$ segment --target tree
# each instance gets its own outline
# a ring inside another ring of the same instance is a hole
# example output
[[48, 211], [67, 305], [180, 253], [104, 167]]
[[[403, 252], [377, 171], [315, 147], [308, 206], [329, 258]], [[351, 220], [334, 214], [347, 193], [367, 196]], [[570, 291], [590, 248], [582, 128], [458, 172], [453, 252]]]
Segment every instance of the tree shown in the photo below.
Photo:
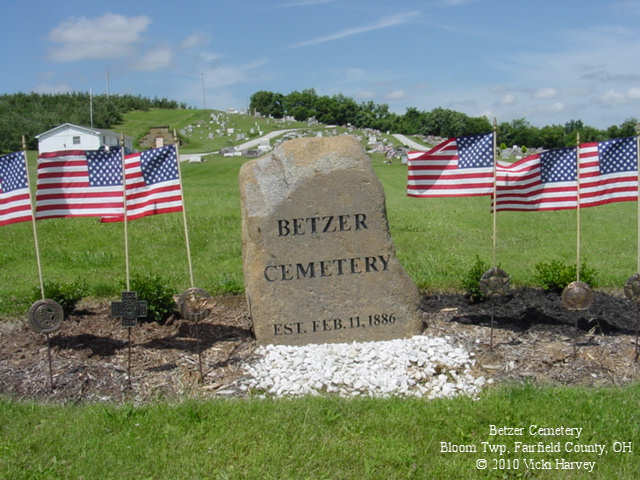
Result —
[[282, 118], [284, 111], [284, 98], [282, 94], [268, 91], [259, 91], [250, 96], [250, 109], [258, 112], [266, 116], [270, 115], [276, 118]]
[[299, 105], [294, 108], [290, 112], [297, 121], [304, 121], [308, 118], [310, 117], [308, 109], [304, 106]]
[[425, 130], [425, 116], [419, 111], [413, 107], [409, 107], [402, 118], [401, 122], [402, 128], [402, 133], [410, 134], [414, 134], [423, 133]]
[[565, 135], [564, 128], [559, 125], [553, 125], [551, 126], [546, 126], [539, 130], [539, 142], [536, 144], [529, 144], [529, 146], [543, 147], [548, 149], [553, 148], [557, 148], [565, 146]]
[[636, 135], [636, 127], [638, 124], [638, 120], [634, 118], [630, 118], [625, 121], [620, 125], [619, 129], [619, 133], [620, 137], [628, 137]]
[[566, 121], [564, 128], [565, 133], [569, 134], [576, 131], [580, 131], [584, 129], [584, 125], [582, 121], [580, 120], [571, 120], [567, 122]]
[[492, 130], [492, 124], [486, 116], [481, 117], [469, 117], [466, 119], [465, 134], [469, 135], [473, 135], [482, 134]]
[[[89, 126], [91, 121], [89, 108], [90, 96], [88, 92], [74, 92], [65, 94], [51, 94], [21, 93], [0, 95], [0, 152], [15, 151], [21, 149], [21, 136], [26, 135], [28, 149], [37, 149], [36, 135], [66, 122]], [[177, 102], [163, 98], [152, 99], [130, 95], [95, 95], [93, 99], [94, 114], [93, 119], [94, 126], [98, 128], [110, 128], [113, 124], [121, 122], [123, 114], [131, 110], [146, 110], [150, 108], [181, 108]]]

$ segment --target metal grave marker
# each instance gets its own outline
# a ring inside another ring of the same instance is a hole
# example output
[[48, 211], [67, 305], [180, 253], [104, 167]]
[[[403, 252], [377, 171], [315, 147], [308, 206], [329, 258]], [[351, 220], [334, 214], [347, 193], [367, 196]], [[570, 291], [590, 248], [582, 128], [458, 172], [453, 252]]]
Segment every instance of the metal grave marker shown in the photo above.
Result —
[[56, 331], [59, 329], [64, 316], [63, 309], [58, 303], [53, 300], [47, 299], [43, 299], [33, 303], [28, 312], [29, 324], [34, 331], [45, 334], [51, 333]]
[[510, 276], [503, 270], [496, 266], [492, 267], [483, 274], [479, 282], [479, 287], [482, 293], [491, 300], [492, 309], [490, 325], [490, 349], [493, 350], [493, 340], [495, 312], [495, 302], [498, 297], [507, 295], [510, 283]]
[[29, 324], [33, 330], [46, 336], [47, 342], [47, 351], [50, 388], [52, 392], [54, 387], [53, 380], [51, 345], [50, 333], [56, 332], [60, 327], [64, 316], [64, 312], [62, 306], [53, 300], [49, 299], [42, 299], [33, 303], [29, 310], [28, 314]]
[[137, 293], [125, 291], [122, 294], [122, 301], [118, 302], [114, 301], [111, 306], [111, 314], [113, 318], [122, 318], [122, 326], [126, 328], [135, 327], [137, 324], [137, 318], [145, 318], [147, 314], [148, 305], [146, 301], [137, 299]]

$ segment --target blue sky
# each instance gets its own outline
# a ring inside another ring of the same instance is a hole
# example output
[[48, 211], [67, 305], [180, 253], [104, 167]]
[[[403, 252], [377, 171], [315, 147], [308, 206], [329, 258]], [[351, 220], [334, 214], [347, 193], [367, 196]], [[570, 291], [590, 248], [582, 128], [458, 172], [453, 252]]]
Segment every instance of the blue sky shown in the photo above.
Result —
[[441, 106], [474, 115], [496, 117], [499, 122], [525, 117], [538, 126], [578, 119], [600, 128], [640, 115], [640, 1], [533, 1], [447, 0], [418, 1], [316, 0], [237, 1], [218, 0], [173, 2], [112, 0], [107, 3], [70, 0], [63, 2], [15, 2], [3, 7], [3, 28], [0, 59], [6, 70], [0, 79], [0, 92], [36, 91], [45, 93], [90, 90], [104, 94], [108, 70], [111, 92], [167, 97], [201, 108], [203, 78], [207, 108], [247, 108], [250, 94], [261, 89], [286, 93], [312, 87], [321, 95], [343, 94], [359, 100], [388, 104], [393, 112], [402, 113], [411, 106], [426, 110]]

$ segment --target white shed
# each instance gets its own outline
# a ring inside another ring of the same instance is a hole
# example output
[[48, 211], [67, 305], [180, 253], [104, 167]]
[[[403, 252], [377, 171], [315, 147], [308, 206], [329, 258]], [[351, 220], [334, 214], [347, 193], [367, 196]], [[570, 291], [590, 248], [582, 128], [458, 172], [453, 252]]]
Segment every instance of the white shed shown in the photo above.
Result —
[[[114, 131], [80, 126], [69, 123], [65, 123], [40, 134], [35, 137], [38, 141], [38, 149], [40, 153], [64, 150], [95, 150], [105, 146], [115, 146], [119, 145], [120, 134]], [[125, 151], [130, 153], [133, 149], [132, 138], [125, 136]]]

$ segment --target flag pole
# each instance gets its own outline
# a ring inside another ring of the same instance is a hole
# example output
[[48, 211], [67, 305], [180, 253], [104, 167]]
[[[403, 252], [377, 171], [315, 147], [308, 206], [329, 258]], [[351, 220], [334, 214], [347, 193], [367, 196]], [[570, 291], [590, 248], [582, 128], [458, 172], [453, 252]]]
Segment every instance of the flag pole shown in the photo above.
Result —
[[124, 148], [125, 142], [123, 133], [121, 133], [120, 141], [122, 170], [123, 194], [123, 216], [124, 236], [125, 258], [126, 291], [130, 291], [130, 282], [129, 259], [128, 232], [127, 207], [126, 179], [125, 170], [125, 161]]
[[637, 273], [640, 273], [640, 122], [636, 126], [636, 156], [638, 176], [638, 183], [637, 216]]
[[581, 236], [581, 230], [580, 187], [580, 160], [579, 156], [580, 152], [580, 137], [579, 132], [576, 132], [576, 175], [577, 187], [576, 191], [577, 197], [577, 206], [576, 210], [577, 226], [577, 232], [576, 239], [577, 243], [576, 256], [576, 281], [580, 282], [580, 258]]
[[497, 151], [496, 144], [497, 122], [494, 117], [493, 128], [493, 202], [492, 219], [493, 225], [492, 244], [492, 264], [495, 268], [497, 266], [496, 261], [496, 254], [497, 232], [497, 186], [496, 175]]
[[186, 249], [188, 264], [190, 283], [191, 288], [194, 288], [194, 281], [192, 263], [191, 257], [190, 244], [188, 232], [186, 212], [186, 204], [182, 182], [180, 163], [179, 154], [179, 144], [177, 134], [175, 128], [173, 130], [174, 141], [176, 152], [176, 157], [178, 173], [180, 188], [183, 199], [182, 203], [183, 203], [182, 209], [183, 219], [185, 238]]
[[[129, 255], [128, 235], [127, 202], [126, 179], [125, 159], [124, 150], [125, 144], [124, 133], [121, 133], [120, 140], [121, 159], [122, 167], [123, 199], [123, 216], [124, 236], [125, 258], [126, 292], [131, 291], [130, 284]], [[132, 388], [131, 373], [131, 348], [132, 350], [131, 333], [132, 328], [129, 324], [127, 328], [128, 332], [128, 370], [128, 386], [130, 390]]]
[[44, 300], [45, 296], [43, 278], [37, 232], [35, 214], [35, 210], [32, 199], [30, 183], [26, 143], [24, 134], [22, 137], [22, 146], [25, 162], [25, 166], [27, 182], [27, 186], [29, 193], [29, 197], [32, 210], [32, 225], [34, 241], [40, 288], [42, 300]]

